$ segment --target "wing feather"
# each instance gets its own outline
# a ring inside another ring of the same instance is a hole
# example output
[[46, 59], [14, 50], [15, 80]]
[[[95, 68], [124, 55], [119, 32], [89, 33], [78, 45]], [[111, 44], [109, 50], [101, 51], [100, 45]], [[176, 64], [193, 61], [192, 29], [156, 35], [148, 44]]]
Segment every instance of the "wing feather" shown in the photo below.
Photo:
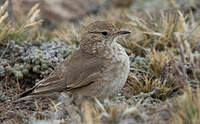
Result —
[[92, 82], [96, 82], [101, 74], [100, 75], [103, 65], [102, 61], [101, 59], [90, 55], [86, 55], [84, 54], [79, 50], [69, 56], [65, 61], [60, 64], [55, 68], [54, 72], [51, 73], [50, 76], [42, 80], [37, 84], [35, 86], [33, 92], [29, 95], [41, 94], [53, 92], [61, 92], [67, 90], [71, 90], [76, 89], [81, 87], [86, 86]]

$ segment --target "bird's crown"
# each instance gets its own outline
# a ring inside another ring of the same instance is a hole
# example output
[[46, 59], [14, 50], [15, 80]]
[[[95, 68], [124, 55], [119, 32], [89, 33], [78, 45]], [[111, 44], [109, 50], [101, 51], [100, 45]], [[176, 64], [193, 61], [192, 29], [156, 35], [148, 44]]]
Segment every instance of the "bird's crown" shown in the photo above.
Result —
[[97, 32], [101, 33], [102, 32], [112, 33], [117, 32], [117, 30], [116, 26], [111, 23], [112, 22], [106, 21], [96, 21], [92, 23], [85, 28], [87, 30], [84, 30], [88, 33]]

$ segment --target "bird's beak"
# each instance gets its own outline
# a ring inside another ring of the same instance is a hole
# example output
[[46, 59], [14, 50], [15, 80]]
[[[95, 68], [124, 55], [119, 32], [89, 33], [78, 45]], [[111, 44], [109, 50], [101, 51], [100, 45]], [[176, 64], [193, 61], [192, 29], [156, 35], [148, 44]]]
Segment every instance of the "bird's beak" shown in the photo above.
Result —
[[121, 35], [130, 34], [132, 32], [126, 31], [120, 31], [116, 32], [117, 35]]

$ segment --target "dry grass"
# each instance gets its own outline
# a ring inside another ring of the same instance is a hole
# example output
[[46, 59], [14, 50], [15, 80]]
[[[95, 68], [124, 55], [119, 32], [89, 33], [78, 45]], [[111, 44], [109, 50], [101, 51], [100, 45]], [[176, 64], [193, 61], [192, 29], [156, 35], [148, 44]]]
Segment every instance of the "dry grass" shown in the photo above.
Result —
[[[199, 20], [195, 20], [192, 13], [186, 14], [181, 11], [179, 6], [172, 0], [169, 0], [175, 9], [171, 10], [163, 10], [160, 12], [149, 13], [151, 12], [137, 12], [129, 10], [110, 10], [110, 13], [103, 11], [97, 15], [93, 15], [89, 17], [85, 17], [81, 22], [81, 26], [86, 25], [94, 20], [112, 20], [118, 27], [122, 27], [132, 32], [132, 35], [119, 39], [119, 41], [126, 49], [129, 55], [134, 55], [134, 59], [131, 63], [131, 73], [129, 74], [129, 78], [127, 82], [131, 88], [128, 92], [133, 92], [133, 96], [142, 92], [147, 93], [151, 93], [156, 90], [158, 91], [150, 97], [164, 101], [164, 102], [170, 98], [179, 95], [177, 91], [183, 90], [186, 92], [180, 97], [176, 98], [175, 103], [171, 102], [175, 107], [174, 112], [172, 109], [173, 123], [188, 124], [193, 124], [200, 123], [200, 113], [199, 88], [198, 90], [200, 79], [200, 57], [198, 45], [200, 37], [199, 36], [200, 31], [199, 24], [200, 24]], [[87, 124], [112, 124], [126, 122], [129, 120], [134, 121], [134, 117], [138, 117], [141, 118], [147, 116], [141, 114], [136, 106], [130, 106], [123, 104], [113, 104], [109, 102], [107, 104], [103, 104], [96, 100], [96, 102], [85, 101], [82, 105], [80, 109], [76, 110], [76, 113], [78, 110], [78, 123]], [[8, 16], [6, 9], [8, 6], [8, 1], [0, 8], [0, 26], [1, 30], [0, 35], [0, 45], [6, 43], [11, 40], [20, 41], [27, 40], [27, 36], [33, 38], [31, 34], [26, 32], [38, 32], [34, 29], [40, 24], [42, 20], [38, 19], [39, 15], [38, 3], [33, 7], [24, 19], [24, 20], [18, 23], [16, 22], [11, 22], [5, 23]], [[77, 25], [75, 26], [69, 23], [67, 25], [61, 26], [54, 31], [49, 31], [52, 37], [57, 37], [62, 40], [67, 42], [70, 45], [75, 44], [79, 44], [82, 30]], [[39, 120], [44, 119], [43, 113], [44, 111], [38, 103], [35, 118]], [[57, 105], [53, 103], [51, 111], [53, 113], [57, 111]], [[69, 111], [69, 107], [65, 107], [61, 110]], [[60, 124], [64, 121], [58, 118]], [[68, 122], [67, 118], [64, 122]]]
[[40, 10], [38, 9], [39, 5], [40, 4], [37, 4], [31, 8], [31, 9], [27, 15], [20, 24], [14, 21], [10, 22], [8, 18], [8, 12], [6, 12], [6, 10], [8, 6], [8, 1], [6, 1], [2, 6], [0, 12], [0, 38], [1, 44], [4, 44], [11, 40], [18, 41], [23, 41], [28, 39], [26, 38], [34, 38], [29, 35], [32, 33], [28, 33], [28, 32], [42, 23], [42, 21], [39, 17]]
[[172, 112], [173, 118], [172, 123], [177, 124], [196, 124], [200, 123], [200, 94], [199, 89], [194, 93], [190, 87], [189, 86], [184, 94], [184, 95], [179, 97], [174, 100], [174, 110], [172, 110]]
[[63, 26], [62, 24], [58, 29], [54, 30], [53, 35], [52, 33], [52, 37], [57, 37], [63, 41], [67, 42], [69, 45], [78, 44], [79, 44], [81, 36], [81, 29], [78, 27], [76, 26], [75, 28], [75, 25], [67, 24]]
[[[199, 65], [199, 55], [195, 48], [199, 41], [198, 32], [199, 34], [199, 22], [196, 22], [190, 13], [190, 18], [179, 10], [179, 8], [176, 8], [176, 11], [166, 10], [156, 13], [147, 13], [142, 16], [134, 15], [130, 13], [128, 15], [129, 19], [129, 29], [135, 33], [127, 38], [127, 42], [122, 43], [126, 48], [132, 51], [136, 56], [134, 61], [131, 66], [132, 73], [129, 77], [129, 82], [132, 87], [134, 87], [132, 92], [138, 93], [143, 92], [147, 93], [153, 91], [153, 89], [158, 88], [162, 90], [159, 94], [164, 96], [164, 100], [170, 94], [178, 89], [182, 89], [188, 83], [194, 87], [199, 83], [200, 79], [198, 75], [200, 70]], [[176, 2], [172, 1], [171, 2], [176, 6]], [[160, 98], [159, 96], [155, 98]]]
[[139, 117], [141, 117], [142, 113], [140, 113], [137, 107], [130, 107], [124, 104], [112, 104], [108, 101], [106, 101], [108, 102], [103, 104], [97, 100], [96, 99], [96, 103], [91, 103], [87, 101], [83, 103], [82, 107], [83, 113], [82, 112], [83, 116], [84, 120], [83, 119], [83, 124], [109, 124], [124, 123], [132, 121], [132, 122], [143, 121], [143, 119]]
[[161, 75], [165, 70], [166, 72], [166, 69], [169, 65], [169, 58], [166, 52], [158, 52], [154, 49], [153, 48], [152, 55], [151, 54], [149, 58], [150, 58], [149, 69], [152, 71], [153, 75], [153, 76], [158, 77], [163, 76]]

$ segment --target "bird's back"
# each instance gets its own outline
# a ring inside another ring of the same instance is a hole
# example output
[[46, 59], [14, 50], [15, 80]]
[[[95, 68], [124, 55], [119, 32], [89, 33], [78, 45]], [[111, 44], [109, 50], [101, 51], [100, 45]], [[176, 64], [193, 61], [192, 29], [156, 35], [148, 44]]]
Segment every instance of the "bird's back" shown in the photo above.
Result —
[[100, 58], [90, 55], [85, 54], [80, 50], [73, 52], [67, 59], [66, 59], [56, 67], [54, 71], [46, 78], [37, 83], [34, 87], [27, 91], [19, 95], [20, 97], [31, 96], [40, 96], [52, 93], [54, 92], [71, 91], [88, 85], [96, 80], [102, 71], [101, 71], [104, 65], [104, 61]]

